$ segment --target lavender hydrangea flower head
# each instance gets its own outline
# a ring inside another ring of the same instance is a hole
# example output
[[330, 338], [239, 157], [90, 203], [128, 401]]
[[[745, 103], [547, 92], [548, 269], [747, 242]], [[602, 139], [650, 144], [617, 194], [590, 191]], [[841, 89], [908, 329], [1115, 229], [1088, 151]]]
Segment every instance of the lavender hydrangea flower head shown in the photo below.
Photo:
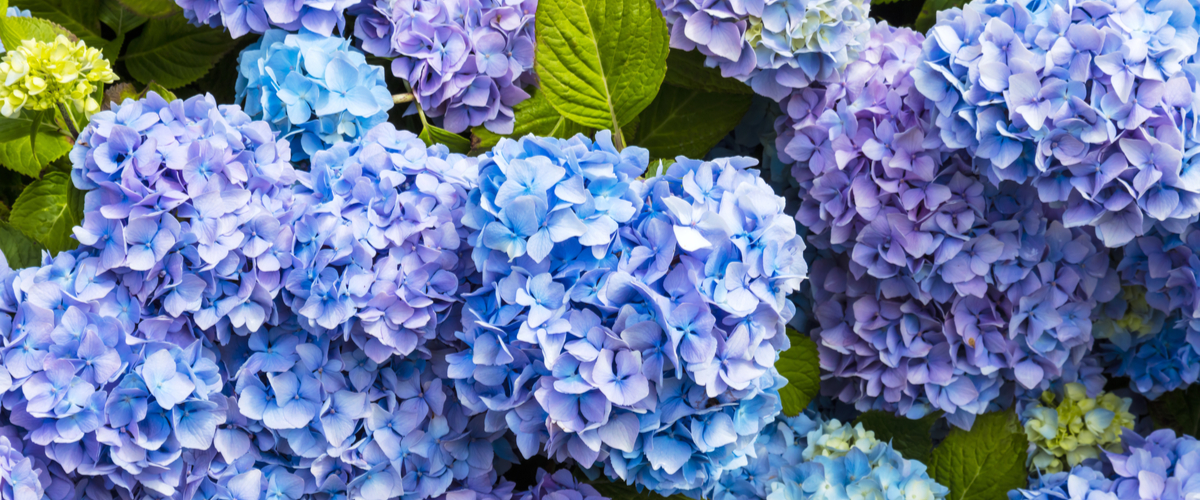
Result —
[[756, 93], [780, 101], [794, 90], [806, 88], [815, 82], [824, 83], [836, 80], [844, 67], [859, 56], [872, 22], [868, 16], [869, 3], [858, 0], [839, 0], [819, 2], [805, 2], [794, 0], [774, 0], [766, 2], [744, 2], [740, 0], [723, 0], [712, 2], [689, 0], [658, 0], [658, 5], [666, 17], [671, 36], [671, 48], [697, 50], [705, 56], [707, 66], [720, 68], [723, 76], [740, 80], [750, 85]]
[[473, 270], [466, 244], [467, 229], [461, 224], [468, 191], [475, 186], [475, 161], [449, 152], [444, 146], [427, 147], [416, 135], [385, 122], [365, 132], [359, 143], [340, 143], [313, 156], [310, 171], [298, 173], [297, 202], [307, 209], [297, 220], [288, 245], [296, 264], [282, 276], [286, 300], [301, 318], [301, 325], [312, 332], [367, 334], [372, 340], [364, 347], [378, 363], [393, 355], [406, 356], [434, 337], [459, 295], [461, 278]]
[[290, 267], [291, 184], [296, 180], [287, 140], [278, 139], [267, 123], [253, 120], [236, 106], [217, 106], [210, 95], [168, 102], [153, 92], [139, 102], [130, 100], [93, 116], [71, 153], [73, 182], [86, 193], [84, 222], [73, 230], [83, 252], [96, 257], [94, 273], [115, 272], [122, 286], [109, 297], [120, 304], [121, 319], [127, 327], [152, 316], [158, 336], [178, 327], [181, 320], [204, 330], [216, 327], [222, 339], [232, 331], [242, 335], [256, 330], [275, 315], [274, 299], [281, 289], [282, 270]]
[[791, 163], [802, 194], [797, 219], [816, 234], [811, 239], [820, 250], [814, 267], [812, 287], [818, 329], [811, 332], [821, 348], [822, 366], [836, 376], [823, 390], [862, 409], [882, 409], [918, 418], [931, 409], [941, 409], [953, 423], [965, 427], [997, 400], [1005, 383], [1016, 382], [1023, 389], [1046, 389], [1054, 378], [1077, 379], [1091, 341], [1091, 311], [1097, 303], [1109, 301], [1117, 294], [1119, 278], [1109, 263], [1107, 252], [1088, 231], [1063, 225], [1059, 209], [1041, 203], [1034, 188], [1009, 182], [997, 189], [975, 171], [970, 160], [943, 140], [933, 102], [915, 90], [914, 69], [920, 66], [920, 34], [876, 24], [861, 59], [848, 66], [843, 80], [823, 90], [807, 89], [793, 93], [783, 105], [789, 115], [777, 121], [779, 156]]
[[463, 220], [473, 231], [474, 258], [481, 285], [466, 297], [462, 353], [450, 356], [450, 374], [466, 404], [503, 416], [526, 457], [544, 445], [552, 458], [573, 459], [586, 468], [600, 463], [608, 476], [639, 483], [661, 492], [710, 490], [722, 471], [739, 465], [759, 431], [780, 409], [777, 391], [784, 381], [772, 369], [777, 352], [788, 347], [783, 328], [794, 312], [785, 296], [796, 289], [806, 272], [794, 221], [782, 213], [782, 202], [740, 157], [706, 162], [681, 159], [658, 177], [640, 182], [648, 160], [647, 151], [632, 146], [618, 153], [605, 131], [593, 142], [580, 135], [570, 140], [531, 138], [501, 141], [480, 163], [479, 182]]
[[1069, 383], [1064, 385], [1061, 396], [1052, 391], [1043, 392], [1039, 404], [1028, 406], [1022, 413], [1024, 427], [1032, 452], [1030, 456], [1030, 470], [1056, 473], [1071, 469], [1087, 460], [1099, 459], [1101, 450], [1120, 451], [1121, 429], [1134, 427], [1134, 416], [1128, 411], [1132, 400], [1104, 392], [1090, 398], [1083, 384]]
[[408, 0], [404, 1], [374, 0], [359, 6], [354, 31], [364, 50], [379, 57], [393, 58], [392, 72], [409, 83], [422, 111], [432, 117], [440, 117], [443, 128], [456, 133], [481, 124], [494, 133], [507, 134], [512, 133], [514, 121], [513, 106], [530, 96], [522, 89], [534, 83], [534, 18], [537, 8], [537, 0]]
[[305, 159], [333, 144], [356, 140], [369, 129], [387, 120], [387, 112], [394, 104], [384, 79], [384, 68], [368, 64], [362, 52], [350, 46], [349, 40], [319, 34], [308, 30], [292, 33], [277, 29], [266, 32], [260, 40], [244, 49], [239, 56], [239, 74], [237, 82], [237, 100], [253, 118], [265, 120], [276, 130], [292, 141], [295, 161]]
[[219, 0], [174, 0], [182, 9], [185, 17], [195, 26], [225, 27], [235, 39], [249, 33], [261, 34], [275, 28], [291, 31], [308, 30], [328, 38], [335, 30], [344, 32], [346, 22], [345, 15], [348, 8], [358, 4], [362, 0], [249, 0], [241, 1]]
[[1150, 223], [1161, 223], [1177, 232], [1200, 213], [1200, 181], [1183, 162], [1196, 143], [1193, 117], [1194, 71], [1190, 67], [1197, 50], [1194, 4], [1186, 2], [1036, 2], [1006, 1], [979, 1], [942, 13], [923, 46], [923, 62], [913, 73], [918, 91], [935, 102], [941, 139], [949, 146], [965, 149], [982, 160], [982, 171], [993, 184], [1009, 180], [1036, 186], [1042, 202], [1066, 204], [1062, 220], [1069, 226], [1092, 226], [1105, 247], [1120, 247], [1143, 233]]

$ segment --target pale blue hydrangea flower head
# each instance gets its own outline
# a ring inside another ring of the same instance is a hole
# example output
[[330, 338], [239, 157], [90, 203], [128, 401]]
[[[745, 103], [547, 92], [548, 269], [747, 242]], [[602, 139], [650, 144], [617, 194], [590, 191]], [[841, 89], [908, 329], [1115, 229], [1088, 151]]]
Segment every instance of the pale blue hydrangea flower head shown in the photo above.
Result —
[[393, 100], [384, 80], [384, 68], [368, 64], [362, 52], [350, 46], [350, 40], [315, 33], [306, 29], [295, 34], [276, 29], [266, 32], [260, 40], [243, 50], [238, 59], [237, 100], [253, 118], [264, 120], [293, 143], [294, 160], [302, 160], [339, 142], [356, 140], [373, 127], [387, 120], [387, 112], [393, 105]]
[[248, 33], [261, 34], [275, 28], [291, 31], [307, 30], [328, 37], [335, 31], [342, 32], [346, 26], [345, 14], [347, 9], [361, 2], [360, 0], [175, 0], [188, 20], [195, 26], [225, 27], [235, 39]]
[[772, 368], [778, 351], [788, 347], [784, 327], [795, 308], [785, 299], [807, 274], [794, 220], [782, 213], [783, 201], [748, 167], [754, 163], [740, 157], [706, 162], [682, 159], [656, 177], [642, 181], [649, 154], [641, 148], [614, 149], [608, 132], [600, 132], [594, 142], [580, 135], [568, 140], [531, 137], [502, 141], [479, 163], [479, 188], [473, 191], [463, 224], [471, 228], [479, 287], [465, 296], [463, 352], [449, 357], [450, 373], [466, 405], [502, 415], [526, 457], [545, 445], [552, 458], [573, 459], [586, 468], [599, 464], [609, 476], [634, 481], [661, 492], [710, 490], [722, 470], [740, 466], [757, 433], [780, 409], [777, 390], [783, 381]]
[[934, 101], [943, 142], [981, 159], [981, 172], [995, 184], [1009, 180], [1036, 186], [1042, 202], [1064, 204], [1063, 222], [1070, 226], [1092, 226], [1105, 247], [1120, 247], [1140, 235], [1154, 222], [1178, 232], [1200, 213], [1200, 181], [1191, 168], [1195, 138], [1195, 76], [1192, 67], [1197, 49], [1196, 5], [1185, 1], [1126, 2], [988, 1], [942, 12], [923, 47], [923, 63], [913, 73], [919, 92]]
[[296, 222], [289, 247], [296, 264], [283, 276], [286, 302], [297, 312], [305, 329], [335, 336], [345, 333], [365, 333], [373, 339], [366, 349], [378, 363], [393, 355], [406, 356], [435, 336], [459, 296], [463, 277], [473, 271], [462, 218], [469, 191], [475, 186], [476, 161], [450, 152], [443, 145], [428, 147], [414, 134], [384, 123], [366, 131], [360, 142], [335, 144], [330, 150], [316, 152], [308, 172], [299, 172], [296, 201], [307, 208]]
[[1105, 476], [1102, 472], [1090, 467], [1082, 465], [1076, 467], [1068, 472], [1061, 472], [1039, 476], [1032, 481], [1028, 489], [1018, 489], [1008, 492], [1008, 500], [1117, 500], [1116, 495], [1111, 492], [1113, 481]]
[[365, 51], [380, 57], [392, 58], [392, 72], [411, 86], [419, 105], [426, 115], [439, 118], [443, 128], [456, 133], [481, 125], [494, 133], [507, 134], [512, 133], [514, 121], [513, 106], [530, 97], [523, 89], [535, 83], [533, 71], [535, 41], [534, 34], [534, 18], [537, 8], [537, 0], [372, 0], [359, 7], [354, 32]]
[[689, 0], [658, 0], [658, 5], [666, 17], [671, 36], [671, 47], [686, 50], [697, 50], [705, 56], [707, 66], [720, 68], [723, 76], [740, 80], [750, 85], [756, 93], [780, 101], [794, 90], [805, 88], [813, 84], [835, 81], [844, 67], [858, 57], [872, 23], [868, 15], [870, 3], [857, 0], [839, 0], [819, 2], [792, 0], [751, 1], [723, 0], [712, 2]]

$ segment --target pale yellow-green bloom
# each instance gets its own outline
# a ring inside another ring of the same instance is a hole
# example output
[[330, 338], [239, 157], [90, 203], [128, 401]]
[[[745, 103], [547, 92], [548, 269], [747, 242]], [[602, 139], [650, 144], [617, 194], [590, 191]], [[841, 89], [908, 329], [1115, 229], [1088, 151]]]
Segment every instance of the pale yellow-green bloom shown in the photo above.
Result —
[[1027, 408], [1023, 414], [1026, 420], [1024, 427], [1031, 446], [1035, 447], [1030, 456], [1030, 470], [1054, 473], [1069, 469], [1087, 459], [1099, 458], [1101, 450], [1120, 451], [1120, 439], [1122, 428], [1134, 426], [1134, 417], [1129, 411], [1131, 401], [1127, 398], [1122, 398], [1110, 393], [1101, 393], [1097, 398], [1089, 398], [1083, 385], [1075, 383], [1065, 385], [1062, 398], [1052, 391], [1045, 391], [1041, 397], [1041, 403]]
[[82, 41], [72, 42], [66, 36], [60, 35], [51, 43], [26, 40], [19, 46], [7, 52], [0, 63], [0, 114], [11, 118], [23, 109], [40, 110], [55, 108], [60, 103], [68, 104], [75, 110], [81, 110], [89, 114], [99, 109], [99, 103], [92, 96], [98, 83], [110, 83], [118, 79], [109, 63], [98, 49], [89, 47]]
[[819, 428], [809, 432], [807, 439], [807, 447], [802, 453], [804, 460], [811, 460], [817, 456], [835, 457], [847, 455], [852, 447], [867, 453], [880, 443], [876, 438], [873, 431], [866, 430], [861, 423], [854, 425], [844, 424], [836, 419], [830, 419], [822, 424]]

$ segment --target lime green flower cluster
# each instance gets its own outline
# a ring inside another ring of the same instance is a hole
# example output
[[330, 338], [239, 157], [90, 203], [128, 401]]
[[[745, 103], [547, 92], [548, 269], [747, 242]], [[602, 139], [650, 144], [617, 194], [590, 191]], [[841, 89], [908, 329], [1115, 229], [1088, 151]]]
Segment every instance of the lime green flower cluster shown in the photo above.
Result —
[[1135, 418], [1129, 411], [1131, 400], [1108, 393], [1101, 393], [1097, 398], [1088, 398], [1084, 385], [1077, 383], [1070, 383], [1065, 386], [1062, 400], [1054, 391], [1045, 391], [1041, 397], [1041, 403], [1027, 408], [1023, 415], [1025, 430], [1032, 449], [1030, 463], [1031, 470], [1046, 473], [1055, 473], [1070, 469], [1087, 459], [1098, 458], [1101, 449], [1120, 452], [1121, 429], [1126, 427], [1133, 428]]
[[854, 425], [844, 424], [835, 418], [824, 422], [817, 428], [807, 433], [807, 445], [802, 454], [805, 461], [813, 460], [816, 456], [835, 457], [845, 456], [852, 448], [857, 448], [866, 454], [881, 442], [876, 439], [874, 432], [864, 429], [861, 423]]
[[81, 110], [89, 114], [99, 109], [99, 104], [92, 96], [96, 89], [96, 83], [110, 83], [118, 79], [110, 65], [99, 50], [87, 46], [81, 41], [74, 42], [60, 34], [52, 43], [26, 40], [18, 47], [6, 53], [0, 63], [0, 114], [10, 118], [19, 113], [21, 109], [42, 110], [54, 108], [60, 103], [70, 103], [75, 110]]
[[1150, 306], [1147, 302], [1145, 296], [1145, 288], [1138, 286], [1128, 286], [1123, 288], [1122, 297], [1124, 304], [1124, 315], [1117, 319], [1102, 319], [1095, 322], [1093, 329], [1093, 336], [1098, 339], [1106, 339], [1112, 342], [1123, 350], [1128, 350], [1137, 340], [1149, 335], [1157, 334], [1162, 331], [1166, 315]]

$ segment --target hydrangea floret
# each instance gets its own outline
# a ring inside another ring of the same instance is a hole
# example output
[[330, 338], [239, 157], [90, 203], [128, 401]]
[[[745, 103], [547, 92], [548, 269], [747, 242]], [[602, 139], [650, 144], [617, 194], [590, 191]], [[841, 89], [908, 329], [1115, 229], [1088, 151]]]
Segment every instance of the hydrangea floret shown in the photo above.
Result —
[[811, 85], [836, 81], [847, 64], [859, 58], [873, 21], [868, 16], [870, 3], [860, 0], [835, 0], [816, 2], [793, 0], [769, 0], [765, 2], [745, 2], [738, 0], [701, 1], [697, 0], [657, 0], [657, 4], [666, 17], [670, 35], [670, 47], [684, 50], [697, 50], [706, 57], [705, 66], [720, 68], [722, 76], [746, 82], [758, 94], [780, 101], [794, 90], [807, 88]]
[[1064, 385], [1061, 396], [1054, 391], [1044, 391], [1038, 404], [1027, 407], [1022, 414], [1025, 432], [1030, 444], [1030, 469], [1035, 472], [1056, 473], [1071, 469], [1087, 460], [1098, 459], [1102, 450], [1121, 451], [1120, 439], [1124, 428], [1133, 428], [1134, 416], [1128, 411], [1132, 401], [1106, 392], [1090, 398], [1085, 387], [1078, 383], [1069, 383]]
[[292, 141], [294, 160], [304, 160], [338, 142], [355, 140], [371, 128], [386, 121], [394, 101], [384, 79], [384, 68], [367, 64], [365, 54], [350, 46], [350, 40], [325, 36], [306, 30], [294, 34], [278, 29], [266, 32], [260, 40], [244, 49], [238, 58], [239, 62], [236, 99], [253, 118], [267, 121], [274, 129]]
[[457, 133], [480, 125], [497, 134], [511, 134], [514, 124], [513, 106], [530, 97], [524, 89], [534, 84], [534, 18], [537, 8], [537, 0], [467, 0], [451, 2], [442, 0], [415, 0], [407, 1], [371, 0], [358, 7], [354, 31], [364, 50], [379, 57], [393, 58], [392, 72], [410, 84], [415, 100], [414, 104], [430, 117], [439, 117], [442, 128]]
[[586, 468], [600, 463], [608, 476], [638, 482], [659, 492], [692, 491], [699, 495], [711, 489], [723, 470], [739, 466], [759, 431], [780, 409], [777, 391], [784, 381], [772, 369], [777, 352], [788, 347], [783, 327], [794, 312], [785, 297], [798, 287], [806, 272], [794, 221], [782, 213], [783, 203], [749, 167], [754, 161], [738, 158], [704, 162], [682, 158], [655, 178], [636, 180], [646, 169], [648, 153], [633, 146], [618, 152], [605, 130], [595, 138], [503, 140], [479, 162], [479, 188], [473, 191], [463, 224], [473, 229], [471, 240], [481, 285], [465, 296], [463, 352], [450, 357], [450, 374], [466, 404], [501, 415], [527, 457], [544, 443], [550, 455], [560, 460], [571, 458]]
[[6, 117], [13, 117], [23, 109], [34, 111], [56, 109], [62, 103], [72, 107], [67, 112], [89, 114], [99, 110], [100, 105], [93, 96], [98, 84], [110, 83], [118, 79], [109, 62], [98, 49], [89, 47], [82, 41], [73, 42], [60, 33], [52, 42], [46, 42], [28, 39], [4, 53], [0, 68], [0, 114]]

